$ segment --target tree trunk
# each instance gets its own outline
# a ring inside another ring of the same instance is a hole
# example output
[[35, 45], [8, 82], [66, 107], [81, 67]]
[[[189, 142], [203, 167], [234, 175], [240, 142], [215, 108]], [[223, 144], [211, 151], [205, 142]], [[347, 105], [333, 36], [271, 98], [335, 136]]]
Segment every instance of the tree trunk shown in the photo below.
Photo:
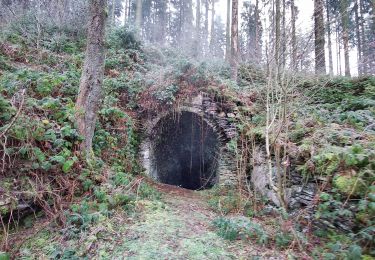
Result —
[[345, 76], [350, 77], [351, 75], [350, 71], [349, 52], [349, 34], [348, 29], [349, 25], [348, 6], [348, 0], [343, 0], [341, 1], [340, 2], [340, 10], [342, 21], [342, 35], [344, 50], [345, 70]]
[[211, 0], [212, 2], [212, 8], [211, 25], [211, 32], [210, 49], [212, 55], [214, 52], [215, 36], [215, 25], [214, 27], [215, 21], [215, 0]]
[[115, 10], [116, 0], [112, 0], [112, 4], [111, 15], [111, 26], [114, 27], [115, 27]]
[[197, 0], [197, 4], [195, 12], [196, 21], [195, 22], [195, 26], [198, 31], [199, 32], [200, 32], [201, 24], [201, 1], [199, 0]]
[[338, 24], [336, 26], [336, 41], [337, 57], [337, 74], [341, 76], [342, 74], [341, 56], [341, 44], [340, 39], [341, 37]]
[[164, 7], [166, 7], [165, 10], [159, 10], [160, 14], [159, 20], [160, 20], [159, 26], [161, 27], [160, 32], [159, 42], [162, 46], [163, 45], [165, 44], [167, 31], [168, 25], [168, 16], [167, 18], [168, 12], [166, 9], [167, 9], [167, 5]]
[[231, 59], [232, 79], [236, 81], [237, 81], [238, 57], [238, 0], [232, 0], [232, 12], [231, 41]]
[[178, 22], [179, 20], [178, 37], [177, 35], [178, 39], [178, 44], [181, 45], [182, 34], [184, 21], [184, 2], [185, 1], [181, 0], [179, 2], [179, 18]]
[[127, 0], [129, 1], [128, 6], [128, 21], [129, 23], [133, 21], [134, 21], [132, 15], [133, 15], [132, 12], [132, 6], [133, 0]]
[[226, 54], [225, 58], [227, 62], [230, 62], [231, 43], [230, 32], [231, 28], [230, 20], [231, 22], [231, 9], [230, 11], [231, 5], [231, 0], [227, 0], [227, 13], [226, 30]]
[[196, 12], [196, 28], [199, 34], [200, 31], [201, 19], [201, 1], [199, 0], [195, 0], [197, 1]]
[[206, 56], [209, 51], [209, 44], [208, 40], [209, 36], [209, 0], [205, 0], [205, 19], [204, 32], [204, 36], [205, 52]]
[[362, 42], [362, 71], [363, 75], [367, 75], [368, 74], [367, 59], [367, 55], [366, 57], [367, 51], [367, 45], [365, 35], [365, 22], [363, 14], [363, 0], [359, 0], [360, 16], [361, 16], [360, 20], [360, 31]]
[[326, 0], [326, 4], [327, 20], [327, 29], [328, 43], [329, 61], [329, 75], [332, 76], [333, 74], [333, 60], [332, 49], [331, 32], [331, 22], [329, 6], [329, 0]]
[[259, 5], [259, 0], [256, 0], [255, 11], [256, 28], [255, 29], [255, 51], [256, 63], [260, 64], [258, 63], [261, 61], [262, 57], [262, 51], [260, 41], [260, 32], [259, 23], [258, 23], [260, 18]]
[[286, 62], [286, 41], [287, 43], [286, 34], [286, 4], [285, 0], [282, 0], [282, 9], [283, 7], [282, 14], [282, 50], [282, 68], [285, 68]]
[[128, 21], [128, 13], [127, 9], [128, 11], [128, 6], [129, 2], [128, 1], [130, 0], [125, 0], [124, 11], [124, 25], [125, 27]]
[[298, 66], [297, 65], [297, 51], [296, 32], [296, 7], [294, 1], [295, 0], [291, 0], [291, 15], [292, 33], [292, 69], [293, 71], [297, 71]]
[[92, 141], [94, 134], [98, 108], [100, 103], [102, 83], [104, 76], [105, 46], [105, 32], [106, 6], [107, 0], [91, 0], [89, 8], [90, 12], [89, 24], [88, 29], [87, 44], [84, 63], [80, 83], [78, 97], [76, 103], [76, 119], [79, 133], [85, 138], [84, 142], [81, 145], [81, 151], [86, 153], [86, 157], [90, 155], [92, 147]]
[[372, 7], [370, 11], [370, 17], [372, 17], [372, 25], [370, 25], [370, 29], [369, 31], [371, 39], [371, 44], [368, 49], [368, 53], [369, 65], [368, 64], [370, 71], [368, 72], [372, 75], [375, 75], [375, 50], [374, 45], [375, 41], [374, 37], [375, 33], [375, 0], [372, 0]]
[[41, 12], [42, 7], [42, 3], [41, 1], [37, 1], [36, 21], [37, 32], [36, 47], [39, 53], [40, 47], [41, 36], [42, 32], [41, 21], [42, 10]]
[[185, 18], [184, 22], [185, 30], [185, 40], [186, 38], [189, 42], [194, 36], [194, 12], [192, 0], [184, 0], [185, 8], [184, 7], [185, 13]]
[[360, 25], [358, 5], [358, 1], [356, 0], [354, 8], [355, 12], [355, 16], [356, 32], [357, 44], [358, 56], [358, 74], [360, 77], [363, 73], [362, 72], [362, 44], [360, 32]]
[[280, 73], [279, 72], [280, 58], [280, 48], [281, 44], [280, 33], [281, 30], [280, 25], [281, 14], [280, 9], [280, 0], [276, 0], [276, 5], [275, 24], [275, 62], [277, 70], [276, 74]]
[[142, 0], [137, 0], [136, 5], [136, 27], [139, 33], [140, 34], [141, 34], [142, 26]]
[[323, 6], [323, 0], [314, 0], [314, 21], [315, 43], [315, 72], [317, 75], [322, 74], [326, 74], [325, 55], [325, 34]]
[[65, 21], [64, 16], [66, 10], [65, 5], [65, 1], [61, 0], [58, 0], [56, 4], [57, 6], [58, 19], [58, 23], [59, 31], [65, 25]]
[[195, 51], [196, 56], [198, 56], [201, 50], [200, 45], [201, 47], [201, 31], [200, 33], [201, 27], [201, 5], [200, 0], [197, 0], [196, 13], [196, 38], [195, 36], [196, 44], [196, 53]]

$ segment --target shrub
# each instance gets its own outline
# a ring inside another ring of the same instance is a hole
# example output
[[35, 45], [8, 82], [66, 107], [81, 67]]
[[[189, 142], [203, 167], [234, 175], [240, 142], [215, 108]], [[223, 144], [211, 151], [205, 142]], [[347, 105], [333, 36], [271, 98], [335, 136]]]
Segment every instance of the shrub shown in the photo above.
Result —
[[160, 199], [161, 195], [159, 191], [158, 191], [154, 188], [146, 183], [141, 183], [138, 189], [138, 194], [141, 198], [154, 199]]
[[367, 189], [363, 186], [363, 181], [358, 177], [356, 177], [348, 175], [341, 175], [339, 176], [335, 176], [334, 180], [333, 181], [335, 187], [342, 193], [349, 195], [358, 195], [362, 193], [364, 192], [362, 191]]
[[275, 242], [277, 247], [281, 248], [285, 248], [288, 247], [293, 240], [293, 238], [291, 234], [283, 232], [278, 232], [275, 237]]
[[171, 85], [164, 88], [162, 89], [158, 89], [155, 93], [154, 91], [154, 97], [160, 102], [164, 104], [172, 105], [175, 100], [175, 94], [179, 91], [179, 87], [175, 85]]
[[[3, 126], [5, 122], [11, 119], [14, 115], [16, 111], [15, 108], [12, 107], [9, 101], [2, 96], [2, 94], [0, 94], [0, 123], [1, 121]], [[0, 90], [1, 92], [1, 88]]]
[[0, 52], [0, 73], [2, 70], [7, 71], [13, 72], [15, 71], [15, 67], [14, 69], [10, 64], [9, 66], [9, 61], [2, 56]]
[[69, 39], [68, 33], [70, 32], [62, 32], [62, 34], [60, 30], [60, 32], [50, 32], [51, 36], [43, 41], [43, 45], [45, 48], [57, 53], [66, 53], [71, 54], [78, 53], [82, 51], [85, 45], [85, 41], [72, 41], [70, 37]]
[[243, 208], [244, 205], [241, 205], [241, 199], [236, 191], [219, 186], [215, 186], [210, 190], [208, 203], [210, 207], [219, 212], [223, 214], [227, 214], [239, 209]]
[[129, 175], [125, 174], [126, 173], [119, 171], [121, 172], [116, 172], [113, 178], [113, 184], [116, 186], [125, 186], [129, 184], [130, 183], [130, 179]]
[[289, 135], [290, 135], [289, 137], [292, 142], [297, 143], [301, 141], [305, 136], [308, 131], [302, 126], [299, 126], [299, 127], [291, 131]]
[[364, 255], [362, 255], [363, 252], [361, 247], [344, 237], [340, 236], [332, 236], [329, 242], [322, 247], [317, 247], [319, 248], [314, 249], [313, 254], [314, 259], [343, 259], [353, 260], [362, 259], [366, 259]]
[[120, 27], [122, 28], [117, 28], [113, 30], [109, 33], [108, 39], [108, 43], [111, 48], [118, 49], [131, 49], [140, 50], [141, 46], [141, 43], [137, 36], [137, 32], [136, 32], [135, 28], [127, 27]]
[[217, 228], [217, 232], [219, 236], [224, 237], [222, 238], [230, 240], [243, 239], [252, 239], [256, 240], [260, 244], [266, 244], [269, 238], [267, 233], [262, 227], [262, 226], [249, 220], [249, 219], [244, 217], [232, 218], [229, 219], [221, 217], [214, 220], [213, 225]]
[[90, 202], [86, 200], [83, 200], [81, 204], [73, 204], [71, 207], [71, 212], [67, 214], [67, 224], [76, 228], [71, 228], [70, 230], [73, 234], [76, 233], [76, 234], [89, 228], [91, 224], [96, 223], [99, 219], [100, 215], [95, 209], [99, 208], [96, 202]]

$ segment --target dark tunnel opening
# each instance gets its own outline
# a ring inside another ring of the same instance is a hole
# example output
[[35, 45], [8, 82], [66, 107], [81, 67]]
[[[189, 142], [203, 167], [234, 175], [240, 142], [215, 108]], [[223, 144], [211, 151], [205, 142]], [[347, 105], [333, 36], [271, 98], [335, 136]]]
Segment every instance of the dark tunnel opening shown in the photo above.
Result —
[[155, 178], [162, 183], [174, 185], [189, 189], [196, 190], [210, 188], [217, 182], [218, 178], [217, 173], [219, 148], [218, 137], [213, 128], [205, 122], [201, 116], [190, 112], [183, 112], [180, 114], [171, 114], [161, 119], [153, 130], [151, 173]]

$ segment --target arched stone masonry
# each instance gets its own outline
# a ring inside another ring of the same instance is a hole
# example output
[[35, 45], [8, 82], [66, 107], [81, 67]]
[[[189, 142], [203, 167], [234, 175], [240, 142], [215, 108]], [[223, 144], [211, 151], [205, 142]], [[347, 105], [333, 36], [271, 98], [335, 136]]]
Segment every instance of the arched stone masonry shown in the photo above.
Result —
[[209, 188], [215, 184], [226, 185], [234, 185], [237, 183], [236, 170], [236, 162], [233, 155], [228, 150], [226, 145], [230, 140], [236, 136], [236, 128], [230, 121], [227, 113], [223, 112], [216, 103], [202, 93], [195, 97], [185, 101], [182, 105], [169, 111], [165, 111], [144, 122], [144, 130], [142, 138], [140, 158], [147, 175], [158, 181], [191, 189]]

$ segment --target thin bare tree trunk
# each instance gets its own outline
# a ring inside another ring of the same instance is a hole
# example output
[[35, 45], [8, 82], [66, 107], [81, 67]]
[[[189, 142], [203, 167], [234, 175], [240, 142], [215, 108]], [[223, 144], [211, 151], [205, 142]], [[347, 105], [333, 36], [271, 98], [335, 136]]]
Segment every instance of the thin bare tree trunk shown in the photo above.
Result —
[[139, 32], [140, 33], [141, 33], [142, 25], [142, 0], [137, 0], [136, 5], [136, 27]]
[[375, 30], [375, 0], [372, 0], [372, 7], [369, 14], [370, 14], [370, 17], [372, 17], [372, 24], [370, 24], [370, 35], [371, 35], [372, 33], [372, 37], [370, 36], [371, 38], [372, 40], [369, 47], [368, 46], [368, 51], [367, 56], [369, 60], [369, 62], [368, 66], [370, 71], [368, 72], [372, 75], [374, 75], [375, 73], [375, 59], [374, 36], [373, 37]]
[[129, 22], [133, 21], [132, 18], [132, 9], [131, 11], [132, 7], [133, 0], [127, 0], [129, 1], [128, 10], [128, 20]]
[[294, 1], [295, 0], [291, 0], [291, 14], [292, 32], [292, 67], [293, 71], [296, 71], [298, 67], [297, 64], [297, 50], [296, 31], [296, 7]]
[[338, 73], [341, 77], [342, 76], [342, 72], [341, 55], [341, 43], [340, 39], [341, 37], [338, 25], [336, 25], [336, 36], [337, 48], [338, 56], [337, 54], [338, 62], [337, 60], [338, 68]]
[[356, 0], [355, 7], [354, 6], [355, 14], [356, 32], [357, 44], [358, 56], [358, 75], [362, 76], [362, 44], [360, 32], [360, 26], [358, 5], [358, 1]]
[[230, 11], [231, 5], [231, 0], [227, 0], [227, 13], [226, 30], [226, 54], [225, 58], [227, 62], [230, 62], [231, 42], [230, 33], [231, 27], [231, 23], [230, 25], [231, 19], [231, 9]]
[[61, 30], [61, 29], [64, 25], [64, 12], [66, 11], [65, 4], [66, 1], [60, 0], [58, 0], [56, 4], [57, 5], [58, 21], [58, 26], [60, 30]]
[[276, 74], [280, 73], [279, 72], [280, 58], [280, 49], [281, 39], [280, 34], [281, 36], [280, 30], [281, 32], [280, 23], [281, 16], [280, 5], [280, 0], [276, 0], [275, 5], [275, 9], [276, 13], [275, 16], [275, 58], [276, 70], [277, 68]]
[[255, 51], [256, 63], [258, 63], [261, 61], [262, 57], [262, 52], [260, 42], [260, 30], [258, 22], [259, 20], [259, 0], [256, 0], [255, 11], [255, 19], [256, 23], [255, 34]]
[[206, 56], [209, 51], [209, 44], [208, 40], [209, 36], [209, 0], [205, 0], [205, 18], [204, 33], [205, 41], [204, 39], [205, 49]]
[[128, 8], [129, 0], [125, 0], [124, 13], [124, 25], [125, 27], [128, 21], [128, 10], [127, 12]]
[[195, 36], [196, 44], [196, 51], [195, 53], [197, 57], [201, 51], [201, 47], [200, 49], [201, 43], [201, 23], [201, 4], [200, 0], [197, 0], [196, 13], [196, 38]]
[[342, 35], [344, 50], [345, 70], [345, 76], [350, 77], [351, 75], [350, 70], [349, 51], [349, 34], [348, 30], [349, 25], [348, 6], [348, 0], [343, 0], [341, 1], [340, 2], [340, 10], [342, 21], [342, 31], [343, 29]]
[[179, 5], [179, 20], [178, 37], [178, 44], [181, 44], [181, 40], [182, 34], [184, 23], [184, 1], [182, 0], [180, 0]]
[[314, 17], [315, 47], [315, 70], [316, 74], [326, 74], [325, 53], [325, 34], [324, 19], [324, 15], [323, 11], [324, 9], [323, 0], [314, 0]]
[[104, 74], [105, 48], [105, 42], [104, 38], [105, 32], [106, 8], [107, 0], [90, 0], [90, 14], [85, 59], [82, 72], [78, 96], [76, 103], [76, 115], [75, 113], [79, 133], [85, 138], [81, 145], [81, 151], [86, 153], [86, 156], [91, 155], [92, 141], [94, 135], [96, 119], [101, 97], [101, 91]]
[[201, 4], [200, 0], [197, 0], [196, 13], [196, 25], [197, 33], [200, 34], [201, 17]]
[[41, 22], [41, 8], [42, 4], [41, 0], [39, 0], [37, 3], [37, 12], [36, 16], [37, 28], [37, 36], [36, 45], [38, 52], [40, 48], [41, 35], [42, 33]]
[[114, 27], [115, 25], [115, 8], [116, 0], [112, 0], [112, 4], [111, 15], [111, 26]]
[[331, 32], [331, 20], [330, 15], [329, 4], [328, 0], [326, 0], [326, 4], [327, 20], [327, 29], [328, 43], [329, 61], [329, 73], [332, 77], [333, 73], [333, 60], [332, 49]]
[[161, 45], [164, 45], [166, 40], [166, 36], [168, 25], [168, 18], [167, 16], [168, 12], [166, 9], [165, 11], [159, 10], [159, 12], [161, 12], [160, 16], [159, 20], [160, 19], [159, 25], [161, 28], [160, 32], [159, 41]]
[[286, 36], [286, 4], [285, 0], [282, 0], [282, 9], [283, 7], [282, 14], [282, 50], [282, 68], [285, 68], [286, 62], [286, 41], [287, 43]]
[[232, 79], [236, 81], [237, 80], [238, 66], [238, 0], [232, 0], [232, 17], [231, 38], [231, 63], [232, 75]]
[[215, 0], [211, 0], [212, 2], [212, 8], [211, 25], [211, 32], [210, 49], [212, 55], [214, 52], [215, 36]]
[[367, 45], [365, 37], [365, 23], [363, 15], [363, 0], [359, 0], [360, 16], [361, 16], [360, 20], [360, 31], [362, 42], [362, 71], [363, 75], [367, 75], [368, 74], [367, 61], [366, 52], [367, 54], [366, 48], [367, 50]]

